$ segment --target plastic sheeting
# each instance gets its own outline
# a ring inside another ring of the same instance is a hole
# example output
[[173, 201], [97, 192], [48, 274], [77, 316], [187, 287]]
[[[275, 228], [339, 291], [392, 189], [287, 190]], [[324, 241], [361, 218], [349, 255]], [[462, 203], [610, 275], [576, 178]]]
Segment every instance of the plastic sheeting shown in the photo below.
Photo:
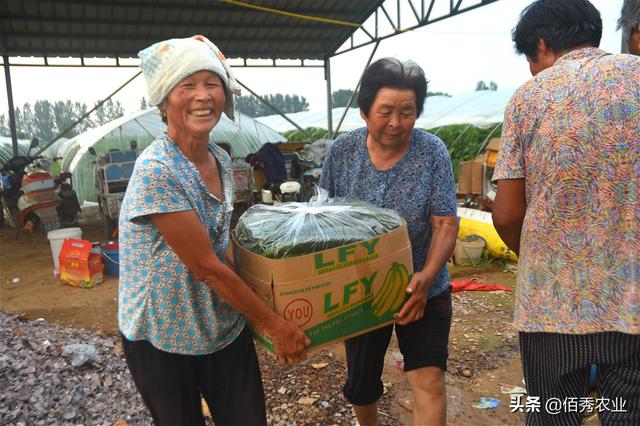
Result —
[[236, 241], [245, 248], [259, 255], [274, 259], [294, 257], [373, 238], [401, 226], [402, 220], [395, 211], [384, 209], [356, 199], [340, 198], [328, 199], [325, 194], [323, 200], [306, 203], [291, 202], [272, 206], [261, 204], [253, 205], [241, 216], [235, 229]]
[[[10, 137], [0, 136], [0, 168], [10, 160], [13, 156], [12, 141]], [[22, 156], [26, 156], [30, 145], [30, 140], [18, 139], [18, 154]], [[33, 155], [38, 150], [35, 149], [31, 151]]]
[[[59, 147], [57, 154], [63, 158], [62, 170], [73, 172], [73, 186], [81, 203], [86, 200], [91, 201], [96, 201], [94, 166], [95, 157], [88, 152], [89, 147], [93, 147], [98, 154], [114, 149], [129, 150], [131, 140], [135, 140], [140, 151], [147, 146], [160, 134], [165, 131], [166, 126], [161, 120], [155, 107], [146, 110], [126, 115], [99, 127], [91, 129], [67, 141]], [[211, 141], [217, 143], [226, 142], [231, 145], [232, 158], [243, 158], [250, 153], [257, 151], [265, 142], [285, 142], [285, 138], [277, 132], [247, 116], [237, 112], [235, 122], [229, 119], [223, 114], [220, 121], [214, 128], [210, 136]]]
[[[10, 137], [0, 136], [0, 167], [6, 163], [13, 155], [12, 141]], [[60, 149], [68, 140], [67, 138], [61, 138], [45, 150], [41, 155], [51, 158], [51, 159], [57, 157]], [[19, 155], [26, 156], [31, 141], [27, 139], [18, 139], [18, 147]], [[38, 152], [41, 147], [48, 143], [47, 141], [40, 141], [40, 146], [31, 150], [31, 156]]]
[[[487, 90], [464, 93], [452, 97], [440, 96], [431, 96], [426, 99], [423, 113], [417, 120], [415, 128], [430, 129], [453, 124], [471, 124], [477, 127], [487, 127], [503, 121], [505, 107], [515, 90], [507, 90], [491, 91]], [[321, 111], [309, 111], [287, 114], [287, 116], [301, 127], [305, 129], [311, 127], [327, 129], [327, 114], [325, 109]], [[255, 118], [260, 122], [280, 132], [295, 130], [294, 126], [279, 115], [273, 115]], [[355, 129], [365, 125], [358, 108], [350, 108], [339, 130], [344, 131]], [[341, 107], [332, 109], [333, 127], [337, 126], [345, 108]]]

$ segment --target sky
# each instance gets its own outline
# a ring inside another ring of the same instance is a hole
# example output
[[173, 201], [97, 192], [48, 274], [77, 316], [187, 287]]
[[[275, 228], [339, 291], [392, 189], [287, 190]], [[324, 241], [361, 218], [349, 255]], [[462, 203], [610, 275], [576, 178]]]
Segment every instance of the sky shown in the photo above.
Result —
[[[479, 80], [497, 82], [499, 90], [517, 88], [531, 77], [524, 57], [516, 54], [511, 39], [511, 30], [516, 23], [520, 13], [532, 0], [502, 0], [445, 20], [381, 41], [373, 60], [389, 56], [401, 59], [412, 59], [424, 69], [429, 83], [428, 90], [446, 92], [453, 95], [474, 90]], [[14, 105], [19, 108], [26, 102], [33, 104], [38, 99], [79, 101], [91, 105], [107, 96], [136, 73], [138, 68], [93, 68], [11, 67]], [[255, 92], [262, 95], [271, 93], [298, 94], [306, 97], [312, 110], [326, 109], [326, 85], [322, 68], [249, 68], [234, 67], [236, 77]], [[340, 89], [354, 89], [372, 50], [372, 45], [331, 58], [332, 91]], [[601, 13], [603, 24], [603, 36], [600, 47], [608, 52], [619, 53], [621, 49], [621, 32], [615, 30], [623, 0], [590, 0]], [[147, 95], [144, 77], [140, 76], [113, 97], [129, 112], [137, 111], [142, 97]], [[8, 111], [5, 79], [3, 72], [0, 90], [0, 114]], [[474, 4], [467, 1], [463, 5]]]

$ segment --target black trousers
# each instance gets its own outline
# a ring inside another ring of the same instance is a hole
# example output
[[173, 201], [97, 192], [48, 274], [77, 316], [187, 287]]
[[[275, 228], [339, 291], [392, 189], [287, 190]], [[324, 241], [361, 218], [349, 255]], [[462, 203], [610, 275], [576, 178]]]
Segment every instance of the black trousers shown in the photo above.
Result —
[[[607, 332], [579, 335], [538, 332], [529, 333], [521, 332], [519, 336], [521, 356], [525, 381], [528, 394], [526, 401], [536, 403], [524, 408], [527, 425], [581, 425], [583, 413], [589, 406], [598, 413], [602, 425], [640, 425], [640, 336], [616, 332]], [[590, 368], [591, 364], [597, 364], [597, 385], [598, 399], [586, 405]]]
[[266, 425], [264, 394], [258, 360], [250, 332], [246, 326], [237, 339], [222, 350], [206, 355], [183, 355], [170, 353], [159, 350], [146, 341], [130, 341], [122, 336], [125, 357], [136, 386], [152, 415], [155, 424], [160, 426], [205, 425], [201, 405], [201, 395], [206, 400], [216, 425]]
[[426, 305], [423, 317], [419, 320], [406, 325], [390, 325], [350, 339], [345, 341], [348, 372], [347, 381], [343, 388], [343, 394], [348, 401], [356, 405], [368, 405], [377, 401], [383, 394], [382, 376], [385, 356], [394, 328], [396, 332], [400, 350], [404, 359], [404, 371], [409, 371], [429, 366], [436, 366], [445, 372], [448, 356], [448, 341], [452, 317], [451, 292], [448, 290], [429, 300]]

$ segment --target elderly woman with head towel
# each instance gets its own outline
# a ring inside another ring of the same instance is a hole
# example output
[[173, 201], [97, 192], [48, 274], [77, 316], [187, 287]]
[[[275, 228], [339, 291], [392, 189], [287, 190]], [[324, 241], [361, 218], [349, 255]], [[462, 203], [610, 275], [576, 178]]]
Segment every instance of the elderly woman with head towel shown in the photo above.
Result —
[[245, 319], [262, 328], [272, 337], [279, 359], [289, 365], [305, 358], [308, 339], [298, 327], [286, 321], [268, 308], [225, 262], [233, 197], [231, 160], [224, 150], [209, 142], [209, 134], [224, 112], [233, 119], [233, 94], [239, 88], [224, 57], [216, 46], [202, 35], [184, 39], [172, 39], [157, 43], [140, 52], [141, 67], [147, 82], [150, 104], [157, 105], [167, 128], [138, 158], [124, 199], [120, 216], [120, 264], [119, 323], [126, 360], [136, 385], [156, 423], [169, 425], [202, 424], [201, 395], [207, 401], [216, 424], [252, 425], [266, 423], [264, 396], [256, 353]]

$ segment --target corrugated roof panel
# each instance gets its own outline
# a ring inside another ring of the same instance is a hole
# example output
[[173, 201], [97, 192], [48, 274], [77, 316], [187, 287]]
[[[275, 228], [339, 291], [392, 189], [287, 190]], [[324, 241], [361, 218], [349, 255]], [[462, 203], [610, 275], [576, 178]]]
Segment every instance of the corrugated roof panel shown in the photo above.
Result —
[[[67, 0], [63, 2], [52, 0], [4, 0], [2, 4], [3, 16], [0, 21], [3, 31], [2, 45], [10, 56], [39, 54], [44, 45], [48, 47], [47, 56], [66, 55], [111, 56], [117, 53], [123, 56], [132, 56], [152, 42], [169, 37], [183, 37], [198, 33], [209, 35], [224, 49], [227, 56], [247, 58], [255, 57], [278, 58], [323, 58], [333, 53], [332, 48], [348, 38], [354, 28], [331, 24], [319, 23], [275, 13], [254, 10], [227, 3], [197, 0], [171, 0], [167, 1], [139, 0], [134, 2], [126, 0], [97, 1]], [[332, 18], [360, 24], [383, 0], [245, 0], [253, 4], [318, 17]], [[43, 23], [41, 27], [19, 28], [19, 22]], [[307, 52], [308, 42], [317, 37], [320, 45]], [[52, 34], [51, 21], [59, 25]], [[52, 38], [56, 39], [52, 45], [43, 41]], [[18, 39], [26, 34], [26, 40]]]
[[[69, 6], [65, 3], [58, 3], [54, 2], [52, 6], [53, 8], [53, 12], [52, 16], [57, 19], [64, 19], [68, 17]], [[25, 2], [25, 4], [29, 4], [32, 2]]]

